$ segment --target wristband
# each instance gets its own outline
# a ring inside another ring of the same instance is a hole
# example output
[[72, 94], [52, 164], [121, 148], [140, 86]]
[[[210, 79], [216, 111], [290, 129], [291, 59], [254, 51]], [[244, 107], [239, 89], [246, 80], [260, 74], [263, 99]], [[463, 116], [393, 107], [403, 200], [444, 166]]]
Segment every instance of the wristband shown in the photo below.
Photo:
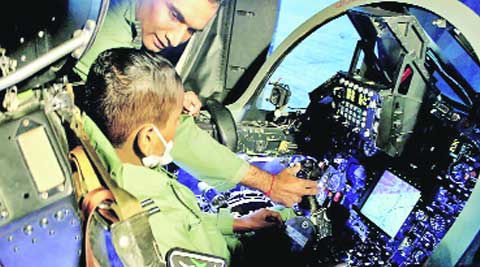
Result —
[[271, 174], [271, 178], [272, 177], [269, 189], [265, 194], [267, 197], [270, 197], [272, 192], [273, 187], [275, 179], [275, 175]]

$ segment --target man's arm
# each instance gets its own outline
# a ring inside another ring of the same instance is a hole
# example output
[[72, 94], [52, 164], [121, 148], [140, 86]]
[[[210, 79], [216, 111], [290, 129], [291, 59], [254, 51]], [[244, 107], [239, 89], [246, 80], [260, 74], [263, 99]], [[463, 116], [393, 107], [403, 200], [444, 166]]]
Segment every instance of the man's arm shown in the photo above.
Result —
[[300, 170], [301, 166], [298, 164], [292, 168], [286, 168], [276, 175], [270, 174], [252, 165], [251, 164], [247, 173], [240, 183], [247, 186], [259, 189], [268, 195], [273, 201], [278, 202], [290, 207], [301, 201], [301, 197], [305, 195], [314, 195], [318, 193], [317, 182], [298, 178], [294, 175]]
[[191, 117], [183, 117], [176, 133], [175, 139], [175, 143], [172, 153], [175, 163], [195, 177], [207, 183], [221, 191], [225, 191], [234, 187], [239, 183], [258, 189], [268, 194], [272, 200], [290, 207], [294, 204], [300, 202], [302, 195], [312, 195], [317, 193], [317, 186], [316, 182], [297, 178], [295, 175], [301, 167], [287, 168], [276, 175], [270, 174], [251, 165], [224, 146], [219, 143], [206, 132], [202, 130], [196, 125]]
[[177, 129], [172, 154], [175, 163], [196, 178], [205, 182], [221, 191], [229, 190], [237, 185], [247, 173], [249, 168], [249, 163], [240, 158], [227, 148], [219, 143], [206, 132], [198, 127], [191, 116], [182, 116], [180, 124]]

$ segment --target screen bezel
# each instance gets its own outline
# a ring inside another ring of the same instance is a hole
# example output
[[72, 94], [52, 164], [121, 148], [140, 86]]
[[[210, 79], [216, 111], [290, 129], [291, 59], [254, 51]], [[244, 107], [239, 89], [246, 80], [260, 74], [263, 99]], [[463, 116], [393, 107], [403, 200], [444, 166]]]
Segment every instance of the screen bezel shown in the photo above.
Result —
[[[382, 171], [378, 173], [376, 178], [374, 182], [372, 181], [373, 186], [370, 186], [367, 192], [362, 198], [362, 200], [359, 206], [355, 206], [354, 209], [361, 218], [362, 218], [369, 228], [374, 228], [376, 232], [384, 235], [392, 239], [399, 234], [401, 230], [403, 225], [407, 222], [412, 213], [423, 203], [423, 192], [420, 186], [405, 176], [394, 170], [390, 168], [387, 168]], [[386, 232], [383, 228], [378, 225], [362, 212], [362, 209], [374, 190], [380, 180], [387, 171], [391, 174], [395, 176], [396, 178], [401, 180], [417, 190], [420, 194], [420, 196], [410, 212], [402, 223], [400, 227], [394, 236], [393, 236]]]

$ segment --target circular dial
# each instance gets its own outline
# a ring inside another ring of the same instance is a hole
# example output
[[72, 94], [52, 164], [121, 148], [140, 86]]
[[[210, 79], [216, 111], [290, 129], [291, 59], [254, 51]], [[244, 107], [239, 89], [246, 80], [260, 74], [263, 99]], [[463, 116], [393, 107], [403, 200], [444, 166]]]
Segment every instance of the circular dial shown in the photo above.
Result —
[[327, 181], [326, 186], [329, 191], [334, 192], [342, 191], [345, 185], [346, 175], [344, 172], [333, 172], [329, 177]]
[[430, 218], [430, 224], [431, 228], [435, 231], [436, 234], [445, 232], [446, 228], [446, 222], [445, 218], [441, 215], [439, 214], [435, 214], [434, 216]]
[[412, 253], [412, 257], [414, 261], [414, 264], [418, 264], [422, 263], [425, 258], [426, 255], [424, 251], [420, 250], [417, 250]]
[[472, 177], [473, 167], [465, 162], [461, 162], [456, 164], [451, 167], [450, 176], [451, 180], [456, 183], [462, 183], [471, 178]]
[[428, 219], [428, 215], [422, 210], [418, 210], [415, 214], [416, 219], [419, 221], [426, 221]]

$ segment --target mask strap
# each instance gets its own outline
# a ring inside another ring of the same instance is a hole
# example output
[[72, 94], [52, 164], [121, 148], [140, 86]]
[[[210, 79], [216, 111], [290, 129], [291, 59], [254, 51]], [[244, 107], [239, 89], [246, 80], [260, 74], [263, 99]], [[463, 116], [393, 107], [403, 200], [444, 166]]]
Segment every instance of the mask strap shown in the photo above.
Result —
[[154, 130], [164, 145], [166, 149], [167, 146], [167, 143], [163, 136], [156, 126], [154, 124]]

